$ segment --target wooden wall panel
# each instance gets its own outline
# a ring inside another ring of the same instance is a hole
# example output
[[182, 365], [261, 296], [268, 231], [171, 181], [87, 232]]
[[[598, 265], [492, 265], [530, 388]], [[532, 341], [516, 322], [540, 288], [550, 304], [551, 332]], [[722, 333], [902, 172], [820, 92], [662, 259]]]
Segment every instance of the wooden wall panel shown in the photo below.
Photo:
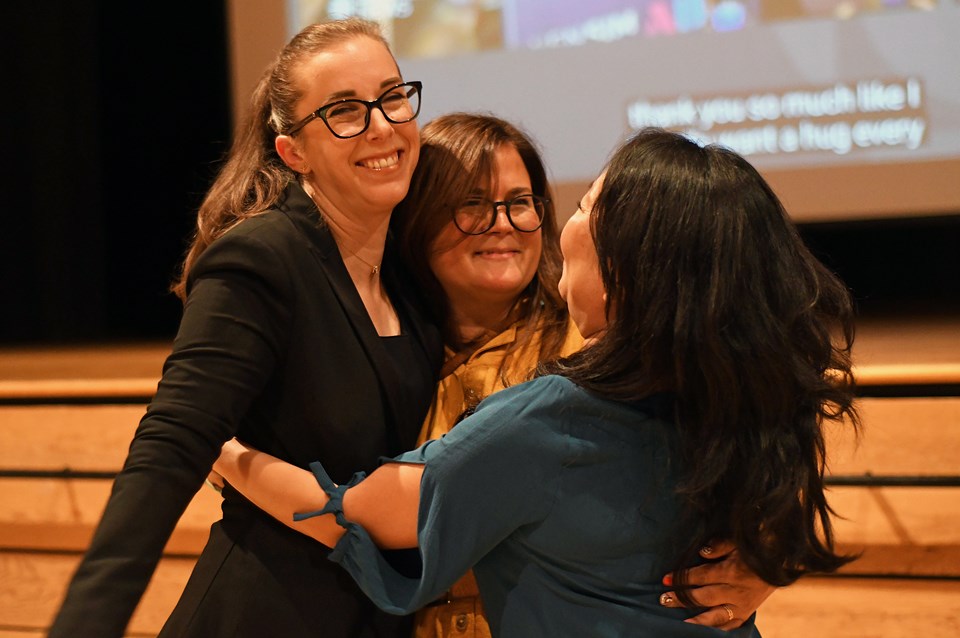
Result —
[[960, 397], [927, 397], [923, 398], [863, 398], [859, 403], [863, 426], [859, 442], [848, 425], [827, 424], [828, 468], [832, 474], [861, 474], [865, 473], [903, 475], [960, 475]]
[[[43, 630], [47, 628], [58, 608], [67, 584], [79, 561], [79, 555], [64, 554], [1, 552], [0, 557], [0, 631], [15, 631]], [[128, 628], [128, 636], [155, 636], [176, 603], [194, 565], [196, 559], [167, 557], [162, 560]], [[23, 634], [11, 633], [18, 638]]]

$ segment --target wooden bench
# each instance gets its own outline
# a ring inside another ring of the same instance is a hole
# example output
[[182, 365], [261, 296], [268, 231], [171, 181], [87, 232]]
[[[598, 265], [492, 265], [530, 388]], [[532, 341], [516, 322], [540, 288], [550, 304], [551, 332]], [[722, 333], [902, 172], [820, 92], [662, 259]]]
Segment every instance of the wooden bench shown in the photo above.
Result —
[[[132, 435], [155, 388], [168, 344], [97, 348], [37, 349], [0, 352], [0, 605], [0, 638], [20, 638], [44, 635], [103, 510], [112, 484], [112, 477], [122, 466]], [[219, 495], [207, 488], [199, 491], [178, 524], [165, 549], [164, 556], [128, 628], [128, 636], [155, 636], [179, 597], [207, 537], [210, 525], [220, 517]]]
[[757, 622], [765, 638], [794, 638], [800, 636], [840, 638], [888, 638], [960, 635], [960, 390], [960, 320], [949, 317], [920, 322], [914, 320], [865, 322], [860, 326], [856, 355], [863, 433], [858, 442], [849, 427], [831, 426], [828, 431], [830, 502], [839, 515], [834, 522], [837, 539], [843, 552], [863, 554], [834, 577], [810, 577], [775, 593], [762, 607]]
[[[960, 472], [960, 320], [916, 329], [888, 323], [861, 329], [858, 374], [865, 397], [859, 402], [865, 430], [859, 443], [845, 426], [829, 428], [830, 479], [844, 484], [831, 486], [830, 501], [840, 516], [835, 523], [838, 540], [845, 551], [863, 553], [838, 576], [809, 578], [775, 593], [761, 610], [758, 623], [765, 638], [960, 635], [960, 488], [948, 485]], [[103, 509], [114, 474], [121, 466], [133, 432], [156, 385], [167, 344], [125, 347], [0, 351], [0, 638], [43, 636]], [[180, 594], [213, 521], [219, 518], [219, 497], [211, 490], [201, 489], [176, 528], [157, 571], [127, 630], [130, 636], [155, 636]], [[63, 471], [71, 472], [100, 478], [64, 478]], [[945, 485], [923, 485], [930, 480], [944, 479]], [[904, 364], [904, 352], [915, 358]]]

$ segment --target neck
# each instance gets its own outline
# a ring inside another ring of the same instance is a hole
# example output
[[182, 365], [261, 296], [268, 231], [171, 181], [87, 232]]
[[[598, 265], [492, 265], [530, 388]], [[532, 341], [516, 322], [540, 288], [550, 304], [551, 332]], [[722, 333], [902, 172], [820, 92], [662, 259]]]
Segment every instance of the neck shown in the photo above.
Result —
[[451, 300], [451, 320], [455, 336], [464, 344], [470, 343], [480, 338], [486, 334], [496, 334], [506, 329], [516, 318], [513, 311], [516, 304], [516, 299], [492, 303], [488, 300], [473, 298], [459, 301]]
[[379, 285], [385, 243], [392, 211], [366, 211], [361, 214], [341, 210], [325, 198], [306, 180], [303, 184], [304, 189], [314, 201], [331, 231], [348, 271], [358, 288], [375, 282]]

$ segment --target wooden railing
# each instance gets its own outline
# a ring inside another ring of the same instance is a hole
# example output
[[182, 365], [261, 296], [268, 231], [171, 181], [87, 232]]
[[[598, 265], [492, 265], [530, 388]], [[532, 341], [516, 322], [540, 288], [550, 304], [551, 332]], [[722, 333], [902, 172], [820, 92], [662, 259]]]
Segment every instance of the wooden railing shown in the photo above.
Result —
[[[942, 347], [936, 350], [943, 359], [904, 365], [869, 356], [857, 370], [864, 428], [859, 441], [841, 424], [829, 429], [831, 504], [839, 514], [834, 526], [842, 549], [862, 556], [833, 577], [808, 578], [775, 593], [761, 609], [758, 622], [765, 638], [825, 636], [844, 638], [960, 635], [960, 362], [960, 332], [934, 332]], [[131, 436], [156, 385], [167, 344], [89, 349], [0, 351], [0, 638], [43, 636], [106, 502], [112, 479], [124, 460]], [[219, 495], [205, 488], [198, 493], [171, 537], [160, 565], [128, 629], [130, 636], [154, 636], [179, 596], [213, 521], [219, 517]], [[903, 335], [889, 338], [911, 351], [923, 350]]]

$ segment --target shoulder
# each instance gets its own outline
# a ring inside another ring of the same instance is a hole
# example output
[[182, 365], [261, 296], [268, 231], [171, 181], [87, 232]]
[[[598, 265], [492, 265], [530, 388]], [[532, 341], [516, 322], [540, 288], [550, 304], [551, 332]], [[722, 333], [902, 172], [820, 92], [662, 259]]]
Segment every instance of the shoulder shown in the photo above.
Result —
[[667, 395], [658, 395], [634, 402], [624, 402], [603, 397], [582, 387], [565, 377], [558, 375], [546, 375], [496, 393], [480, 404], [477, 415], [487, 412], [489, 420], [523, 424], [513, 436], [538, 438], [543, 436], [562, 437], [571, 445], [575, 441], [618, 440], [627, 445], [636, 445], [673, 436], [672, 399]]
[[273, 277], [301, 269], [303, 260], [324, 256], [336, 247], [329, 231], [316, 208], [299, 186], [294, 184], [288, 187], [284, 199], [272, 208], [243, 220], [212, 243], [197, 260], [189, 275], [191, 281], [200, 277], [223, 271], [247, 271]]
[[549, 413], [559, 406], [566, 411], [579, 404], [590, 403], [590, 397], [584, 390], [567, 378], [559, 375], [545, 375], [510, 387], [493, 394], [480, 403], [478, 410], [505, 410], [520, 414], [533, 415], [545, 412]]
[[255, 269], [268, 267], [273, 262], [281, 259], [285, 252], [283, 248], [288, 245], [291, 237], [290, 225], [279, 211], [271, 210], [245, 220], [234, 227], [210, 244], [200, 256], [191, 271], [191, 278], [196, 278], [214, 271], [226, 269]]
[[308, 241], [284, 211], [272, 209], [243, 221], [216, 240], [203, 252], [191, 268], [188, 278], [188, 290], [193, 288], [199, 280], [207, 278], [240, 278], [252, 282], [258, 281], [272, 289], [286, 289], [293, 285], [304, 270], [304, 265], [318, 249]]
[[210, 245], [209, 251], [214, 248], [225, 249], [229, 247], [260, 247], [279, 251], [286, 254], [293, 247], [299, 245], [305, 248], [333, 246], [331, 234], [314, 203], [298, 184], [289, 184], [281, 200], [269, 209], [243, 220]]
[[[583, 405], [588, 398], [578, 386], [565, 377], [552, 375], [537, 378], [496, 392], [481, 402], [474, 413], [454, 428], [451, 433], [457, 436], [470, 436], [475, 439], [482, 437], [495, 441], [506, 442], [514, 449], [540, 453], [548, 447], [564, 448], [568, 421], [573, 415], [583, 413]], [[478, 430], [468, 435], [467, 430]]]

